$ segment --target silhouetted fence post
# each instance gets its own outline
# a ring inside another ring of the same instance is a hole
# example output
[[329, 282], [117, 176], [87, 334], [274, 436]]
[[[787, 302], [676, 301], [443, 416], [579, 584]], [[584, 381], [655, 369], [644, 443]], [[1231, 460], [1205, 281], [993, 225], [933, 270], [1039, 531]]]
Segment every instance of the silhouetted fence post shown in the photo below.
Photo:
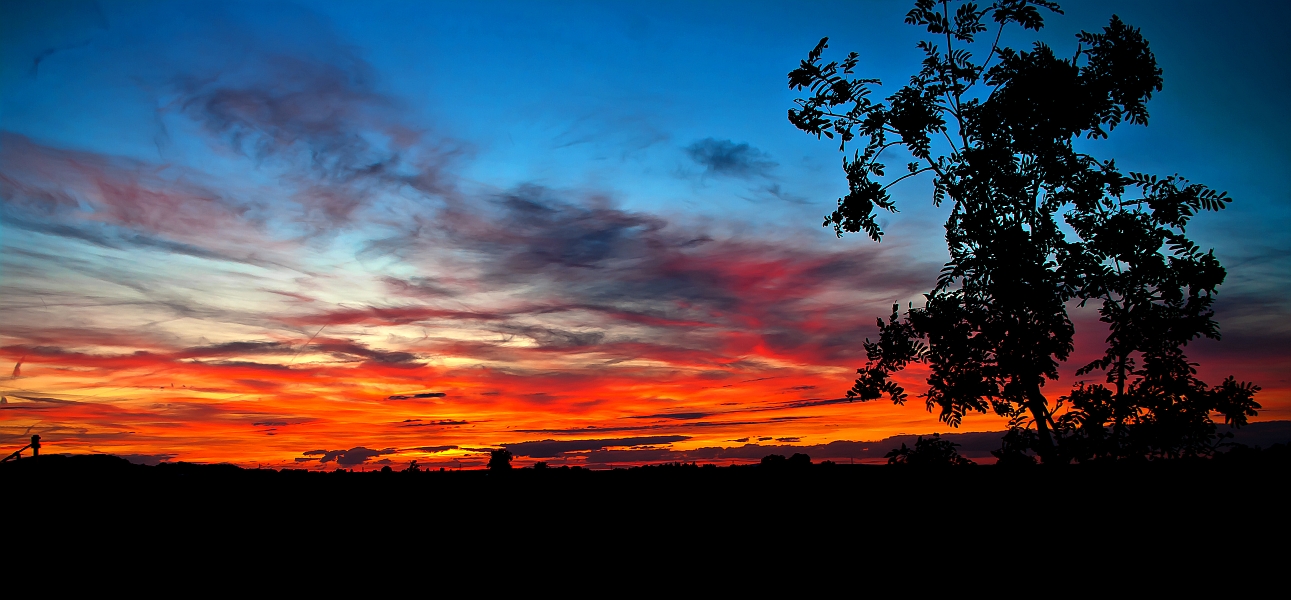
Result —
[[40, 441], [40, 435], [33, 435], [29, 444], [19, 449], [3, 459], [0, 462], [6, 462], [10, 460], [19, 460], [22, 452], [28, 448], [32, 448], [32, 457], [36, 459], [39, 455]]

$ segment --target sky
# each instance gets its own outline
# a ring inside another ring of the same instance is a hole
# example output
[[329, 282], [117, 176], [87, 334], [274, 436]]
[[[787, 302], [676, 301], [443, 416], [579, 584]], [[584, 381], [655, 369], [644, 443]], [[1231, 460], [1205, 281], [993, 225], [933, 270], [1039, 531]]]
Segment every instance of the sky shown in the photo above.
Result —
[[[16, 447], [38, 433], [49, 452], [111, 452], [141, 462], [176, 460], [330, 469], [393, 465], [479, 466], [493, 448], [512, 448], [519, 463], [606, 465], [693, 459], [756, 460], [762, 447], [833, 449], [895, 435], [949, 430], [916, 399], [906, 406], [844, 400], [877, 317], [928, 292], [946, 256], [943, 209], [931, 206], [928, 180], [910, 180], [893, 190], [902, 212], [885, 217], [882, 244], [818, 226], [846, 188], [837, 145], [800, 133], [784, 117], [795, 96], [785, 78], [822, 36], [830, 36], [830, 57], [858, 50], [862, 72], [896, 88], [919, 64], [918, 29], [901, 23], [908, 2], [507, 3], [371, 2], [28, 2], [0, 1], [0, 259], [0, 445]], [[1127, 170], [1186, 177], [1230, 193], [1233, 206], [1195, 220], [1188, 231], [1229, 269], [1216, 306], [1224, 339], [1188, 346], [1202, 379], [1215, 384], [1228, 374], [1262, 385], [1260, 420], [1291, 419], [1291, 300], [1291, 195], [1283, 181], [1291, 145], [1284, 99], [1291, 83], [1291, 42], [1276, 28], [1291, 15], [1285, 3], [1248, 4], [1240, 14], [1198, 2], [1080, 2], [1037, 36], [1061, 52], [1074, 52], [1076, 32], [1101, 28], [1114, 13], [1143, 30], [1164, 70], [1165, 88], [1151, 100], [1149, 127], [1118, 127], [1108, 140], [1081, 143]], [[1052, 400], [1070, 388], [1075, 367], [1100, 354], [1102, 331], [1092, 310], [1073, 310], [1078, 346], [1064, 377], [1044, 389]], [[967, 417], [961, 431], [998, 431], [1005, 424], [986, 415]], [[899, 376], [916, 392], [927, 374], [914, 367]], [[1013, 31], [1004, 41], [1023, 48], [1037, 37]]]

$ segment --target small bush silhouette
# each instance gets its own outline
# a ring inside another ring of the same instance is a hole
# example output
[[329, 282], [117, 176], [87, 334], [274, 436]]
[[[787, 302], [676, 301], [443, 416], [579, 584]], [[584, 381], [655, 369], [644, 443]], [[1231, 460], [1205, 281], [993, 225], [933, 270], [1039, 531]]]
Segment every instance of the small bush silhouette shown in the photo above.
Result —
[[892, 450], [885, 455], [889, 465], [907, 465], [925, 467], [963, 466], [976, 464], [961, 456], [956, 449], [959, 444], [941, 439], [939, 434], [934, 433], [932, 437], [926, 438], [920, 436], [917, 440], [913, 449], [909, 448], [903, 442], [900, 448]]
[[1004, 467], [1033, 466], [1037, 464], [1036, 457], [1028, 453], [1029, 449], [1036, 447], [1036, 438], [1037, 434], [1033, 429], [1013, 428], [1002, 438], [1002, 444], [1000, 449], [990, 453], [997, 458], [997, 465]]

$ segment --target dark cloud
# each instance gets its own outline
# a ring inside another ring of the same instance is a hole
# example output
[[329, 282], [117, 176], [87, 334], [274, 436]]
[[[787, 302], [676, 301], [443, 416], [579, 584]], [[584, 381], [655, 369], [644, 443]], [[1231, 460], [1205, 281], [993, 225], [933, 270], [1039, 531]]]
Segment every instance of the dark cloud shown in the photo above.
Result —
[[1219, 431], [1223, 433], [1232, 433], [1233, 437], [1229, 442], [1255, 447], [1268, 448], [1275, 444], [1286, 444], [1291, 445], [1291, 421], [1282, 420], [1278, 421], [1255, 422], [1238, 429], [1220, 426]]
[[253, 341], [239, 341], [213, 345], [188, 348], [175, 353], [175, 358], [182, 359], [217, 357], [275, 354], [281, 355], [295, 352], [291, 345], [279, 342]]
[[[883, 462], [885, 453], [902, 445], [913, 446], [920, 436], [904, 434], [867, 442], [841, 440], [817, 445], [796, 445], [792, 444], [768, 445], [749, 443], [736, 447], [709, 447], [683, 451], [656, 448], [599, 450], [586, 454], [586, 462], [593, 464], [644, 462], [738, 461], [757, 460], [769, 454], [790, 455], [796, 453], [808, 454], [814, 461], [831, 460], [838, 462], [856, 461]], [[1267, 447], [1277, 443], [1291, 443], [1291, 420], [1252, 423], [1240, 429], [1230, 429], [1221, 426], [1221, 430], [1236, 434], [1232, 442]], [[999, 449], [1004, 431], [988, 432], [948, 433], [941, 434], [942, 439], [960, 445], [957, 449], [961, 455], [978, 462], [993, 462], [991, 451]], [[772, 438], [757, 438], [763, 442]], [[788, 441], [796, 438], [779, 438]]]
[[300, 316], [282, 318], [283, 322], [289, 325], [302, 326], [337, 325], [349, 324], [394, 325], [414, 323], [431, 320], [490, 321], [504, 320], [510, 317], [510, 313], [494, 313], [479, 311], [441, 309], [422, 305], [415, 306], [369, 307], [358, 309], [339, 309]]
[[705, 168], [705, 173], [740, 178], [765, 177], [777, 164], [769, 159], [766, 153], [746, 143], [736, 143], [730, 140], [720, 140], [712, 138], [708, 138], [694, 142], [685, 148], [686, 154], [696, 163]]
[[671, 137], [658, 122], [647, 114], [651, 107], [640, 105], [638, 98], [620, 98], [605, 104], [601, 104], [588, 110], [587, 114], [573, 121], [566, 130], [555, 137], [556, 148], [560, 149], [583, 145], [592, 146], [595, 158], [602, 159], [616, 155], [621, 159], [626, 159], [656, 144], [667, 141]]
[[407, 125], [401, 112], [409, 110], [379, 91], [377, 74], [369, 63], [337, 39], [320, 23], [311, 51], [288, 53], [272, 48], [253, 48], [254, 60], [242, 65], [232, 65], [213, 75], [190, 74], [177, 78], [181, 110], [235, 150], [262, 162], [283, 165], [286, 180], [298, 189], [297, 199], [306, 211], [306, 220], [328, 228], [349, 224], [378, 191], [409, 189], [424, 195], [438, 195], [451, 187], [445, 167], [459, 151], [450, 144], [427, 138], [421, 130]]
[[58, 404], [63, 404], [67, 405], [80, 403], [74, 401], [51, 397], [22, 395], [24, 394], [10, 392], [9, 397], [15, 398], [37, 403]]
[[232, 262], [264, 267], [277, 266], [273, 263], [259, 258], [251, 254], [240, 256], [226, 252], [213, 250], [186, 243], [173, 241], [135, 232], [109, 223], [57, 223], [32, 220], [10, 214], [4, 214], [6, 225], [37, 233], [80, 241], [104, 248], [116, 250], [155, 250], [169, 254], [194, 257], [208, 260]]
[[415, 367], [421, 365], [419, 356], [411, 353], [386, 351], [370, 348], [362, 344], [346, 340], [323, 340], [315, 339], [308, 347], [314, 351], [327, 352], [341, 358], [348, 356], [353, 356], [366, 359], [370, 363], [388, 366]]
[[582, 348], [599, 345], [606, 337], [605, 332], [595, 331], [573, 331], [550, 327], [524, 326], [504, 326], [499, 328], [501, 333], [515, 335], [521, 335], [535, 341], [540, 348], [571, 349]]
[[606, 464], [636, 462], [673, 462], [681, 453], [666, 449], [654, 448], [647, 448], [643, 449], [600, 449], [589, 452], [584, 459], [589, 464]]
[[438, 453], [459, 448], [455, 445], [444, 445], [442, 446], [427, 446], [411, 448], [408, 450], [414, 450], [429, 453]]
[[34, 233], [25, 245], [49, 246], [54, 252], [23, 251], [24, 260], [16, 266], [48, 275], [51, 269], [68, 269], [140, 291], [145, 298], [181, 312], [192, 308], [192, 303], [176, 298], [177, 292], [157, 293], [161, 282], [147, 280], [137, 269], [111, 268], [89, 257], [99, 253], [60, 242], [68, 240], [122, 252], [191, 257], [211, 261], [246, 264], [264, 268], [279, 268], [283, 265], [262, 250], [264, 237], [254, 217], [258, 204], [238, 200], [201, 183], [203, 176], [180, 167], [164, 166], [90, 152], [60, 149], [40, 144], [15, 134], [0, 131], [0, 219], [8, 229]]
[[745, 427], [753, 425], [772, 425], [783, 422], [814, 419], [819, 418], [814, 416], [783, 416], [760, 420], [708, 421], [686, 421], [661, 423], [645, 425], [550, 429], [515, 429], [520, 433], [527, 433], [557, 435], [585, 435], [589, 433], [601, 434], [606, 433], [643, 432], [662, 430], [713, 429], [719, 429], [731, 427]]
[[[492, 200], [492, 214], [483, 215], [476, 206], [453, 206], [444, 215], [444, 225], [451, 228], [448, 233], [455, 246], [488, 256], [486, 276], [502, 283], [520, 281], [534, 275], [552, 275], [579, 278], [596, 276], [594, 272], [613, 268], [617, 262], [644, 256], [650, 245], [662, 243], [671, 245], [677, 243], [657, 235], [666, 224], [663, 220], [642, 214], [625, 212], [603, 205], [580, 205], [559, 200], [549, 190], [534, 186], [526, 186]], [[506, 237], [496, 236], [496, 220], [513, 224]]]
[[[814, 461], [827, 460], [842, 462], [853, 460], [870, 462], [881, 461], [884, 454], [904, 441], [910, 445], [917, 436], [898, 436], [874, 442], [838, 441], [821, 445], [765, 445], [757, 443], [749, 443], [735, 447], [707, 447], [684, 451], [650, 449], [644, 450], [626, 449], [590, 453], [586, 459], [588, 463], [599, 464], [618, 462], [680, 462], [709, 461], [713, 462], [758, 460], [770, 454], [790, 455], [796, 453], [808, 454]], [[995, 443], [990, 449], [998, 449], [1001, 432], [990, 433]], [[981, 458], [981, 454], [989, 455], [989, 451], [984, 453], [966, 452], [961, 448], [961, 453], [971, 458]], [[758, 438], [764, 441], [772, 438]]]
[[[853, 251], [837, 252], [732, 238], [718, 239], [706, 232], [655, 216], [616, 208], [604, 199], [571, 199], [559, 192], [537, 186], [523, 186], [492, 198], [449, 201], [435, 220], [410, 220], [398, 234], [371, 243], [363, 255], [394, 255], [410, 264], [475, 274], [473, 283], [387, 278], [386, 284], [403, 296], [433, 303], [450, 289], [485, 289], [521, 293], [531, 304], [492, 309], [419, 305], [350, 309], [294, 319], [316, 323], [433, 323], [438, 320], [474, 320], [477, 326], [498, 333], [498, 341], [428, 340], [426, 345], [444, 344], [436, 353], [462, 353], [498, 361], [514, 361], [531, 352], [600, 352], [607, 367], [625, 360], [646, 359], [726, 370], [755, 347], [802, 362], [847, 364], [864, 359], [855, 340], [874, 336], [873, 314], [886, 314], [891, 300], [917, 297], [935, 276], [936, 265], [912, 262], [902, 247], [869, 245]], [[854, 303], [820, 303], [820, 297], [842, 298], [845, 294], [874, 299], [869, 311]], [[505, 344], [519, 335], [535, 342], [522, 348]], [[505, 223], [506, 235], [499, 235], [499, 223]]]
[[407, 296], [425, 298], [444, 298], [454, 296], [458, 294], [446, 284], [438, 280], [425, 277], [415, 277], [404, 279], [388, 276], [384, 276], [380, 278], [388, 287], [394, 293]]
[[400, 400], [415, 399], [438, 398], [445, 397], [447, 394], [443, 392], [431, 392], [427, 393], [422, 393], [407, 395], [392, 395], [387, 398], [387, 400]]
[[715, 413], [709, 412], [681, 412], [677, 413], [661, 413], [646, 415], [633, 415], [625, 417], [631, 419], [668, 419], [687, 420], [702, 419], [713, 415]]
[[44, 49], [33, 58], [30, 73], [33, 78], [37, 77], [38, 73], [38, 68], [41, 62], [58, 53], [90, 46], [91, 40], [84, 40], [80, 42]]
[[811, 204], [810, 200], [802, 196], [790, 193], [782, 189], [781, 183], [770, 183], [760, 189], [765, 196], [773, 199], [792, 204], [805, 205]]
[[291, 370], [290, 365], [286, 365], [273, 363], [262, 363], [251, 361], [205, 361], [200, 364], [210, 367], [222, 367], [234, 369], [242, 369], [287, 372]]
[[454, 420], [448, 419], [427, 421], [423, 422], [419, 419], [407, 420], [400, 424], [401, 427], [426, 427], [449, 426], [458, 426], [470, 424], [464, 420]]
[[[346, 450], [314, 450], [302, 452], [305, 457], [317, 457], [318, 463], [323, 464], [335, 461], [338, 465], [345, 466], [361, 465], [369, 460], [383, 455], [394, 454], [398, 450], [391, 448], [376, 450], [360, 446]], [[298, 458], [296, 462], [304, 462], [313, 459], [309, 458], [302, 459]]]
[[517, 456], [525, 456], [533, 458], [551, 458], [570, 452], [583, 452], [610, 447], [620, 447], [665, 444], [688, 440], [690, 436], [674, 435], [621, 438], [572, 440], [548, 440], [501, 444]]

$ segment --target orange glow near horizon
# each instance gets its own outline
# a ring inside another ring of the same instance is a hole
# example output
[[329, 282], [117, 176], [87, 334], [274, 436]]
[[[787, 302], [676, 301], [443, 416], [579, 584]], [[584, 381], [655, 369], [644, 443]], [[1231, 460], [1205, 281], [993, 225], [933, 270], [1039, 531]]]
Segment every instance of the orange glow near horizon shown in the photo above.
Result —
[[[240, 465], [324, 469], [337, 468], [337, 461], [319, 462], [327, 453], [363, 448], [346, 467], [363, 469], [390, 463], [400, 469], [414, 459], [426, 467], [481, 467], [489, 450], [509, 444], [550, 440], [604, 440], [604, 449], [693, 451], [702, 448], [730, 448], [746, 444], [806, 446], [840, 440], [872, 441], [897, 434], [952, 431], [924, 410], [918, 397], [902, 408], [886, 402], [850, 403], [839, 399], [851, 381], [854, 369], [796, 361], [736, 332], [723, 348], [743, 351], [736, 356], [632, 346], [633, 357], [606, 365], [607, 349], [557, 355], [539, 348], [514, 347], [492, 361], [465, 354], [445, 356], [439, 343], [433, 364], [390, 365], [345, 354], [347, 327], [362, 327], [362, 320], [327, 327], [310, 342], [215, 345], [172, 352], [149, 351], [111, 352], [104, 348], [56, 351], [43, 347], [7, 348], [5, 354], [21, 363], [4, 386], [3, 428], [13, 439], [31, 432], [42, 433], [47, 452], [104, 452], [154, 461], [228, 462]], [[1264, 419], [1285, 417], [1285, 389], [1267, 389], [1261, 395]], [[548, 458], [517, 457], [518, 466], [545, 459], [552, 464], [588, 464], [589, 452], [575, 451]], [[966, 421], [963, 431], [999, 431], [1002, 420], [977, 414]], [[901, 376], [909, 389], [920, 390], [921, 370], [913, 368]], [[648, 459], [618, 461], [619, 465], [654, 462]], [[401, 350], [418, 351], [415, 340]]]

